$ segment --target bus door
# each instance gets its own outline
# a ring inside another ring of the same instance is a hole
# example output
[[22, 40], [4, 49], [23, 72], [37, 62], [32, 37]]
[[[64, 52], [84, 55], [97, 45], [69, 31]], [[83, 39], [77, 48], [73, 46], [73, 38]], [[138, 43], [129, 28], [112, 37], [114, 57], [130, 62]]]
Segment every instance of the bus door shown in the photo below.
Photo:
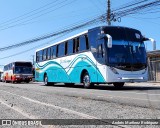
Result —
[[94, 79], [94, 82], [97, 83], [102, 83], [102, 82], [104, 83], [103, 73], [105, 72], [103, 68], [104, 68], [105, 62], [105, 51], [104, 42], [104, 38], [101, 38], [99, 33], [101, 32], [98, 30], [94, 30], [96, 31], [92, 31], [88, 33], [89, 40], [91, 49], [91, 51], [96, 61], [96, 74], [95, 72], [96, 79]]
[[99, 83], [104, 82], [104, 80], [106, 77], [106, 52], [104, 43], [104, 39], [101, 39], [97, 40], [97, 82]]

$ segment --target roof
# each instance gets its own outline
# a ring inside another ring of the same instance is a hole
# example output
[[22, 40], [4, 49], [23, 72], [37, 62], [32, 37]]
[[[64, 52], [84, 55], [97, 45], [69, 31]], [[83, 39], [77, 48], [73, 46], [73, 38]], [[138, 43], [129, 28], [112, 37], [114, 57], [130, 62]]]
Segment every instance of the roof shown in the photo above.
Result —
[[147, 53], [148, 57], [160, 57], [160, 50], [156, 50], [152, 51], [148, 51]]

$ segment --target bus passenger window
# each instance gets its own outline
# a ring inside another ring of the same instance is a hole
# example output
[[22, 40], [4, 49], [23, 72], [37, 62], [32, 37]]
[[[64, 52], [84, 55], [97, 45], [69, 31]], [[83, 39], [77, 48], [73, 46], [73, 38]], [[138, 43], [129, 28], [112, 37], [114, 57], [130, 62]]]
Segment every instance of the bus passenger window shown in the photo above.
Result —
[[36, 62], [39, 62], [39, 52], [36, 52]]
[[69, 40], [68, 43], [68, 54], [73, 54], [73, 40]]
[[77, 38], [76, 41], [76, 52], [79, 52], [79, 38]]
[[86, 35], [85, 34], [86, 46], [87, 51], [89, 49], [89, 45], [88, 36]]
[[58, 55], [59, 45], [57, 45], [56, 48], [56, 57], [58, 57]]
[[47, 60], [46, 59], [46, 49], [44, 49], [43, 52], [43, 61]]
[[41, 63], [42, 59], [42, 51], [43, 50], [39, 51], [39, 60]]
[[82, 36], [80, 36], [80, 49], [78, 50], [82, 51], [86, 50], [86, 40], [84, 35]]
[[48, 48], [47, 52], [48, 50], [48, 59], [47, 57], [48, 60], [51, 59], [51, 48]]
[[48, 58], [48, 49], [46, 49], [46, 61]]
[[103, 47], [101, 43], [98, 47], [98, 58], [103, 58], [104, 56]]
[[58, 47], [58, 57], [64, 56], [65, 51], [64, 53], [65, 48], [64, 50], [65, 46], [64, 48], [64, 43], [61, 43]]
[[57, 58], [56, 57], [56, 46], [52, 46], [51, 49], [51, 59]]
[[77, 52], [76, 51], [76, 41], [77, 40], [73, 39], [73, 53]]
[[69, 54], [68, 53], [68, 42], [65, 42], [65, 55]]

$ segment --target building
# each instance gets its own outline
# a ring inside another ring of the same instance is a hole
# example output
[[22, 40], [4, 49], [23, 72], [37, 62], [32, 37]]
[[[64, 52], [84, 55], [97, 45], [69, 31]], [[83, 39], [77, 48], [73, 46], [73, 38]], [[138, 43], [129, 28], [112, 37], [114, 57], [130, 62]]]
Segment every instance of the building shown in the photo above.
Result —
[[151, 51], [147, 52], [148, 57], [148, 61], [149, 73], [149, 81], [160, 81], [160, 50], [154, 50], [156, 51]]

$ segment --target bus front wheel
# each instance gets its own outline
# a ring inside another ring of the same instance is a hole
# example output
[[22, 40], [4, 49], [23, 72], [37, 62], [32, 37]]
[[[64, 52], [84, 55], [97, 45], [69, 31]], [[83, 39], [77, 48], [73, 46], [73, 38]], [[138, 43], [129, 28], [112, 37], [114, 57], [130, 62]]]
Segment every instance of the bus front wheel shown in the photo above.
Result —
[[124, 82], [116, 82], [118, 83], [113, 83], [114, 87], [117, 88], [122, 88], [124, 86]]
[[48, 82], [48, 77], [46, 73], [44, 76], [44, 84], [45, 86], [49, 86], [53, 84], [53, 83]]
[[84, 89], [85, 88], [90, 88], [94, 85], [90, 82], [90, 77], [87, 71], [86, 73], [84, 73], [82, 82], [83, 82]]

